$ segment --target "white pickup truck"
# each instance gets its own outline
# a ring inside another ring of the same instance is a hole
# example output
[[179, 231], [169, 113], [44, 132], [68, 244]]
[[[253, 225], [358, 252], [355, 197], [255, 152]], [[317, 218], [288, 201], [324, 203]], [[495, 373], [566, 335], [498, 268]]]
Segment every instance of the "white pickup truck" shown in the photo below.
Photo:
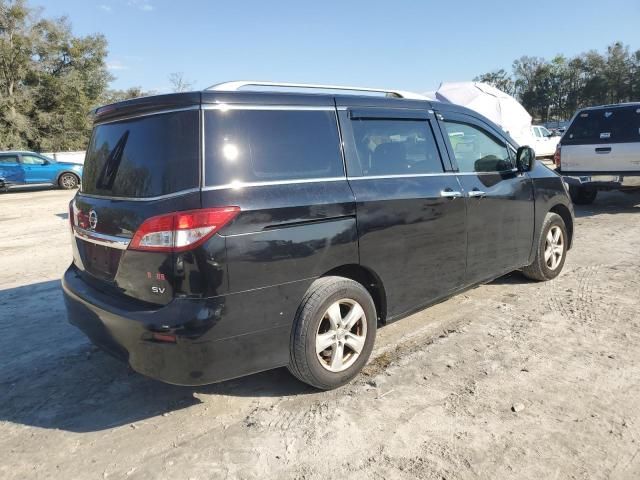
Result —
[[552, 134], [546, 127], [539, 125], [533, 125], [531, 128], [531, 133], [532, 141], [530, 145], [534, 150], [537, 158], [544, 157], [551, 157], [555, 154], [556, 148], [560, 139], [560, 136]]
[[611, 190], [615, 189], [626, 190], [640, 188], [640, 103], [627, 103], [623, 104], [592, 107], [580, 110], [575, 114], [567, 130], [559, 142], [554, 158], [556, 169], [569, 185], [573, 202], [577, 204], [589, 204], [595, 200], [598, 190]]

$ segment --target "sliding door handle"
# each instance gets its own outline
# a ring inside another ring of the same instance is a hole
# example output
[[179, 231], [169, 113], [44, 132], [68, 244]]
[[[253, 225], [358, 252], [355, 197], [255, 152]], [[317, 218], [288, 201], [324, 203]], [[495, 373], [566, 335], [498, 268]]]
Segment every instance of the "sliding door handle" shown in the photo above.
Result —
[[486, 192], [475, 189], [468, 192], [468, 197], [472, 198], [477, 197], [484, 197], [486, 196]]
[[462, 193], [459, 191], [454, 191], [450, 189], [446, 189], [448, 190], [443, 190], [440, 192], [440, 196], [446, 198], [458, 198], [462, 196]]
[[595, 152], [599, 154], [603, 154], [610, 153], [612, 149], [610, 148], [612, 147], [598, 147], [600, 148], [595, 148]]

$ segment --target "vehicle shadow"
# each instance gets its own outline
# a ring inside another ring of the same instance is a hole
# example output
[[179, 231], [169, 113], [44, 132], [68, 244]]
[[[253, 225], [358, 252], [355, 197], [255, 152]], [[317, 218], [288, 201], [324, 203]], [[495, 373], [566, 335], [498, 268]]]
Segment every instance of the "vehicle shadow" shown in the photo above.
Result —
[[491, 285], [515, 285], [522, 284], [537, 283], [537, 282], [526, 277], [519, 271], [514, 271], [497, 278], [488, 284]]
[[589, 205], [574, 205], [575, 215], [578, 218], [589, 217], [604, 214], [635, 213], [640, 213], [640, 190], [626, 192], [614, 191], [600, 191], [594, 203]]
[[132, 371], [128, 366], [93, 347], [83, 335], [67, 322], [59, 281], [55, 280], [0, 291], [0, 363], [3, 367], [0, 373], [0, 420], [24, 425], [78, 432], [99, 431], [139, 421], [200, 403], [199, 394], [245, 397], [268, 397], [316, 393], [313, 389], [298, 381], [282, 368], [212, 385], [196, 387], [184, 387], [169, 385], [147, 378]]

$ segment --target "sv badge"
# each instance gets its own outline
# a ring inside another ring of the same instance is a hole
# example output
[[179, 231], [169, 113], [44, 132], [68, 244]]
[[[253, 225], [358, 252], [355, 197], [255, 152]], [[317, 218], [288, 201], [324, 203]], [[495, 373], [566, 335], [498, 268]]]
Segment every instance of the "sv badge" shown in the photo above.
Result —
[[166, 290], [166, 287], [164, 287], [152, 286], [151, 289], [153, 293], [158, 294], [164, 294]]

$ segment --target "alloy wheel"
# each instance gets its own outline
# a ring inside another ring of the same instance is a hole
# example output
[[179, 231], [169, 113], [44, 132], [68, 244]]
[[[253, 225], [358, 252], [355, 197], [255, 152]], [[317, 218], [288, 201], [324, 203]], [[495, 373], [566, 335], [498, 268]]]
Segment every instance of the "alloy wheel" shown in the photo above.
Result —
[[320, 321], [316, 335], [316, 354], [321, 365], [326, 369], [334, 373], [344, 371], [355, 363], [365, 345], [367, 333], [367, 322], [365, 312], [359, 303], [351, 299], [342, 299], [335, 302], [328, 308]]
[[62, 176], [61, 181], [63, 187], [67, 189], [70, 189], [75, 187], [77, 183], [76, 180], [75, 176], [74, 176], [70, 174], [67, 174]]
[[564, 253], [564, 238], [562, 230], [559, 226], [553, 225], [549, 230], [546, 237], [545, 244], [544, 257], [546, 265], [550, 270], [555, 270], [561, 263]]

